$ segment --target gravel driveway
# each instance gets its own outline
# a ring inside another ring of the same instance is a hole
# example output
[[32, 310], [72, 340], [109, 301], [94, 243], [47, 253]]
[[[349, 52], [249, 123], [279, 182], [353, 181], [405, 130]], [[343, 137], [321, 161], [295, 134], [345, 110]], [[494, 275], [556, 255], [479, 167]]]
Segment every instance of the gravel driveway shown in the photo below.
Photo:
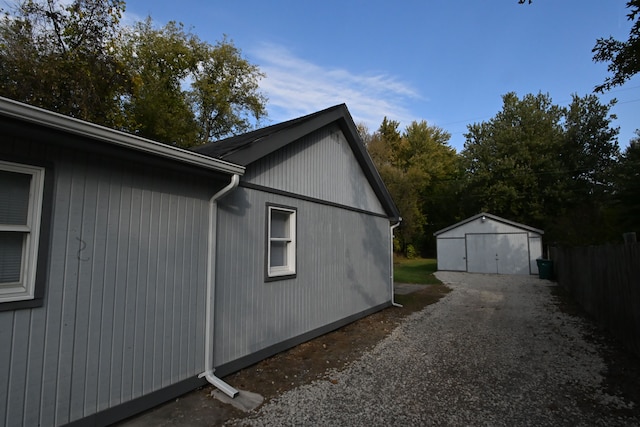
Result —
[[485, 275], [439, 272], [436, 276], [453, 289], [445, 298], [410, 317], [369, 353], [340, 372], [330, 373], [326, 379], [287, 392], [263, 406], [250, 417], [237, 421], [237, 425], [319, 425], [326, 426], [439, 425], [489, 425], [494, 426], [557, 425], [640, 425], [640, 419], [625, 418], [618, 409], [628, 408], [632, 404], [605, 392], [602, 373], [607, 369], [596, 344], [583, 340], [587, 325], [579, 318], [561, 313], [553, 301], [550, 287], [556, 285], [534, 277]]

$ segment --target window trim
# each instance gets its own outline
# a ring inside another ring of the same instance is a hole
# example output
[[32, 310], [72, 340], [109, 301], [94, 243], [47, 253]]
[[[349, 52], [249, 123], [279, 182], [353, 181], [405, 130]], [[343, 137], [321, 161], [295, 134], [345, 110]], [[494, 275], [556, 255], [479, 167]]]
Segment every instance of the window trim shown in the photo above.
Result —
[[[265, 240], [266, 244], [265, 253], [265, 281], [272, 281], [289, 279], [297, 277], [297, 209], [293, 207], [270, 203], [266, 203], [266, 213]], [[289, 224], [289, 237], [285, 239], [281, 238], [275, 238], [271, 236], [272, 212], [283, 212], [288, 214]], [[271, 252], [272, 242], [281, 241], [285, 241], [288, 243], [287, 248], [287, 265], [283, 267], [271, 267]]]
[[45, 172], [44, 167], [0, 160], [0, 170], [31, 175], [31, 182], [29, 190], [29, 202], [26, 225], [16, 225], [0, 224], [0, 231], [23, 233], [24, 238], [23, 242], [20, 281], [13, 286], [9, 285], [0, 286], [0, 306], [3, 310], [7, 304], [19, 303], [25, 301], [32, 301], [41, 297], [36, 285], [36, 278], [38, 266], [38, 257], [40, 246], [40, 236], [44, 202]]

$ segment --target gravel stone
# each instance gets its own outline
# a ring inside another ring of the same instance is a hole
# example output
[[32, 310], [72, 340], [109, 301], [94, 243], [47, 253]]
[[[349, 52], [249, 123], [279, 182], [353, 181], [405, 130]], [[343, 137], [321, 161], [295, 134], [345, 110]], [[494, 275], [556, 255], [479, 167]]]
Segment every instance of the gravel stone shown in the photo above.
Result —
[[607, 394], [603, 375], [607, 368], [595, 343], [583, 339], [589, 326], [582, 319], [561, 313], [554, 302], [551, 289], [556, 284], [533, 276], [509, 276], [438, 272], [437, 277], [453, 289], [442, 300], [410, 316], [372, 350], [342, 370], [328, 372], [326, 378], [284, 393], [256, 410], [247, 418], [229, 421], [228, 425], [271, 426], [277, 425], [370, 426], [386, 425], [491, 426], [615, 426], [640, 425], [640, 419], [621, 416], [618, 409], [631, 408], [633, 404], [620, 397]]

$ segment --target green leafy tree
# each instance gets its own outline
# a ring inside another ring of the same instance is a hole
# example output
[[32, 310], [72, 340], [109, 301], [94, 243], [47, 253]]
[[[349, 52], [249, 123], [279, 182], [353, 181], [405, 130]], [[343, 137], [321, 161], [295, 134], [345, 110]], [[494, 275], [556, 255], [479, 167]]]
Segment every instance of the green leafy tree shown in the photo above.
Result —
[[619, 156], [619, 148], [617, 142], [619, 128], [611, 126], [615, 116], [608, 113], [615, 104], [615, 100], [607, 104], [602, 104], [594, 94], [583, 97], [574, 95], [571, 104], [565, 109], [563, 126], [564, 130], [563, 144], [560, 150], [561, 166], [565, 172], [563, 179], [565, 183], [562, 201], [563, 213], [557, 222], [550, 223], [547, 228], [564, 234], [566, 240], [577, 243], [590, 243], [605, 242], [614, 236], [615, 218], [611, 199], [614, 182], [612, 178]]
[[[617, 40], [612, 37], [598, 39], [592, 51], [594, 53], [593, 60], [596, 62], [609, 62], [608, 69], [613, 75], [606, 78], [603, 83], [595, 87], [596, 92], [603, 92], [612, 88], [623, 84], [640, 71], [640, 0], [631, 0], [626, 3], [626, 6], [630, 11], [627, 15], [628, 20], [632, 22], [628, 40], [624, 41]], [[526, 3], [531, 4], [533, 0], [518, 0], [519, 5]]]
[[603, 84], [596, 86], [595, 91], [602, 92], [623, 84], [640, 71], [640, 0], [631, 0], [627, 2], [626, 6], [630, 11], [627, 16], [628, 20], [633, 22], [627, 41], [621, 41], [617, 40], [612, 37], [598, 39], [592, 51], [594, 53], [593, 60], [597, 62], [609, 62], [608, 69], [613, 75], [606, 78]]
[[424, 222], [424, 218], [420, 209], [418, 183], [398, 165], [398, 150], [401, 139], [401, 135], [398, 129], [400, 122], [389, 120], [385, 117], [378, 131], [368, 138], [369, 142], [367, 146], [370, 155], [401, 214], [403, 221], [396, 233], [395, 250], [406, 255], [409, 245], [413, 243], [412, 237], [422, 232], [422, 226]]
[[471, 125], [466, 136], [465, 148], [461, 154], [466, 172], [465, 192], [472, 200], [470, 214], [485, 210], [521, 222], [542, 228], [548, 241], [575, 244], [596, 243], [611, 239], [614, 217], [611, 210], [612, 178], [618, 155], [617, 137], [618, 129], [611, 127], [612, 116], [609, 111], [613, 103], [602, 105], [593, 94], [582, 97], [574, 96], [571, 105], [565, 108], [554, 105], [547, 94], [527, 95], [520, 99], [512, 92], [503, 97], [503, 110], [487, 122]]
[[565, 135], [561, 156], [563, 165], [570, 174], [572, 193], [581, 195], [583, 197], [600, 196], [611, 191], [609, 177], [618, 159], [619, 153], [619, 148], [617, 143], [618, 127], [612, 127], [612, 122], [616, 117], [608, 112], [616, 104], [616, 100], [603, 105], [595, 95], [588, 95], [581, 97], [573, 94], [571, 103], [565, 111], [564, 115], [565, 119], [563, 124]]
[[52, 1], [40, 2], [29, 0], [17, 4], [10, 15], [7, 11], [0, 22], [0, 94], [4, 96], [86, 120], [111, 125], [117, 122], [118, 111], [116, 101], [129, 84], [129, 77], [126, 73], [125, 64], [117, 60], [113, 53], [118, 47], [119, 22], [124, 9], [124, 2], [117, 0], [77, 0], [70, 3]]
[[430, 125], [425, 121], [418, 122], [414, 121], [404, 130], [400, 152], [400, 159], [405, 165], [407, 175], [419, 185], [418, 202], [422, 221], [420, 230], [422, 234], [414, 236], [415, 244], [423, 254], [434, 256], [436, 243], [432, 233], [451, 224], [451, 218], [456, 216], [457, 196], [453, 183], [458, 172], [458, 157], [455, 151], [449, 144], [450, 134], [437, 126]]
[[257, 67], [243, 58], [240, 50], [226, 37], [215, 45], [204, 42], [184, 28], [182, 24], [171, 22], [161, 28], [155, 28], [150, 17], [127, 28], [120, 27], [120, 18], [125, 9], [125, 2], [117, 0], [77, 0], [67, 3], [60, 0], [24, 0], [0, 20], [0, 95], [167, 143], [187, 147], [243, 132], [258, 124], [266, 114], [266, 98], [259, 92], [258, 81], [264, 76]]
[[640, 234], [640, 130], [636, 130], [636, 135], [630, 142], [628, 146], [622, 154], [616, 172], [616, 190], [615, 197], [618, 203], [620, 209], [619, 222], [620, 226], [617, 232], [625, 232], [634, 231]]
[[561, 125], [562, 110], [553, 104], [548, 94], [527, 95], [520, 100], [515, 93], [509, 93], [503, 96], [503, 110], [489, 121], [469, 126], [464, 149], [461, 154], [467, 175], [465, 192], [471, 199], [469, 204], [470, 214], [486, 211], [536, 226], [541, 226], [548, 212], [558, 213], [557, 200], [562, 191], [559, 175], [559, 160], [557, 154], [563, 137]]
[[427, 121], [413, 122], [400, 134], [398, 121], [384, 119], [378, 131], [370, 138], [367, 146], [372, 158], [400, 211], [403, 221], [397, 232], [398, 240], [398, 249], [407, 255], [414, 249], [422, 253], [429, 252], [429, 246], [433, 243], [429, 237], [429, 230], [433, 233], [431, 220], [432, 216], [430, 209], [438, 204], [431, 199], [444, 190], [444, 183], [449, 182], [450, 176], [455, 170], [456, 153], [448, 144], [450, 135], [440, 128], [428, 125]]
[[150, 17], [144, 21], [136, 23], [132, 29], [124, 36], [123, 60], [128, 60], [129, 72], [132, 77], [133, 87], [131, 93], [122, 102], [128, 130], [145, 137], [167, 143], [183, 146], [193, 145], [197, 141], [198, 131], [194, 113], [186, 92], [182, 87], [185, 80], [195, 74], [199, 64], [205, 56], [207, 46], [195, 36], [185, 32], [181, 24], [170, 22], [161, 28], [154, 28]]
[[150, 17], [139, 23], [126, 36], [124, 57], [129, 58], [130, 70], [134, 82], [133, 91], [124, 104], [128, 124], [140, 135], [163, 142], [186, 147], [213, 141], [228, 135], [242, 133], [250, 129], [266, 115], [266, 99], [259, 91], [258, 82], [263, 75], [258, 68], [242, 57], [241, 52], [231, 41], [225, 38], [214, 46], [200, 40], [197, 36], [186, 31], [181, 23], [170, 22], [160, 29], [154, 27]]
[[194, 76], [190, 98], [195, 108], [195, 113], [198, 126], [199, 142], [203, 143], [215, 140], [225, 135], [242, 133], [252, 128], [254, 123], [266, 116], [266, 97], [259, 92], [258, 81], [265, 76], [257, 66], [253, 65], [243, 57], [240, 50], [226, 37], [214, 46], [207, 46], [204, 59], [200, 64]]
[[396, 121], [390, 120], [385, 116], [377, 132], [386, 146], [388, 147], [388, 154], [389, 156], [388, 161], [398, 167], [398, 153], [400, 150], [402, 136], [398, 128], [400, 124]]

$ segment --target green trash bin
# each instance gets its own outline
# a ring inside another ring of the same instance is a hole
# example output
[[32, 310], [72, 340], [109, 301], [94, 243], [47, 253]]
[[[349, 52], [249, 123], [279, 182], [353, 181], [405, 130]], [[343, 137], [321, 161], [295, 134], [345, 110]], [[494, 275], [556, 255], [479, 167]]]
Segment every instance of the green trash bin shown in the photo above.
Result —
[[545, 259], [538, 259], [536, 260], [539, 272], [539, 279], [551, 280], [553, 277], [553, 261]]

